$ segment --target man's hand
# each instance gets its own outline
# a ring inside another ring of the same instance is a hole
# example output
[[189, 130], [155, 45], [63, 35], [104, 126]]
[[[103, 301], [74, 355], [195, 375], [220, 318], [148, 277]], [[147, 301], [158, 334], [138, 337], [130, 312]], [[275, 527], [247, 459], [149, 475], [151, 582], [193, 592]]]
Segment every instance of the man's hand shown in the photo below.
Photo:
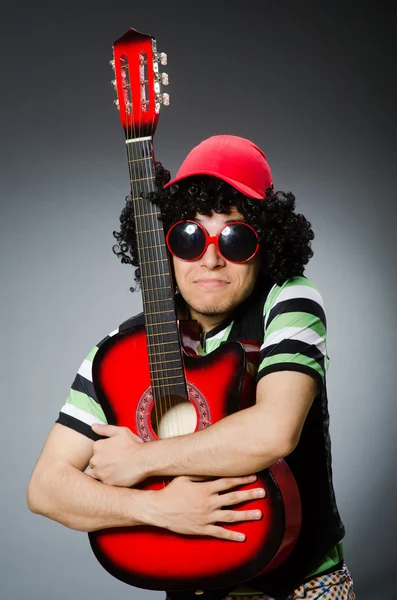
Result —
[[251, 476], [223, 478], [211, 481], [185, 476], [176, 477], [165, 488], [153, 492], [152, 502], [148, 504], [150, 514], [146, 515], [145, 520], [148, 524], [155, 525], [185, 535], [201, 535], [236, 541], [244, 541], [245, 535], [214, 524], [222, 522], [229, 524], [244, 521], [259, 520], [262, 515], [261, 511], [255, 510], [222, 510], [222, 507], [227, 507], [265, 496], [266, 492], [263, 488], [257, 488], [244, 491], [235, 491], [227, 493], [221, 493], [240, 485], [248, 484], [257, 479], [255, 475]]
[[124, 487], [130, 487], [145, 479], [146, 475], [140, 467], [139, 453], [142, 449], [143, 443], [141, 439], [126, 427], [94, 424], [92, 428], [95, 432], [102, 436], [107, 436], [108, 439], [95, 441], [93, 445], [93, 454], [89, 462], [91, 470], [86, 472], [87, 475], [109, 485]]

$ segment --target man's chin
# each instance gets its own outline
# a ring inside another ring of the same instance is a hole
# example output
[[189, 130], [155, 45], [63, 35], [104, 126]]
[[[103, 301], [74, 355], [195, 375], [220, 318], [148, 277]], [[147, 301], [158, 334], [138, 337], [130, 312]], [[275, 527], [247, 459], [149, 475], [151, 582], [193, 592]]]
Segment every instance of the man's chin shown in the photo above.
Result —
[[213, 317], [225, 315], [225, 319], [230, 312], [232, 312], [235, 307], [230, 304], [222, 304], [200, 305], [190, 304], [190, 307], [198, 314], [207, 317]]

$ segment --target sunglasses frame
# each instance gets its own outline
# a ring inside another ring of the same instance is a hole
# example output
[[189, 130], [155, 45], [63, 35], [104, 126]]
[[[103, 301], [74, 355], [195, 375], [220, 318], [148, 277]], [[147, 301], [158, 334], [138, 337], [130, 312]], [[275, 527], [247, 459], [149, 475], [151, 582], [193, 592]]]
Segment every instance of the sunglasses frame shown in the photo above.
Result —
[[[259, 236], [253, 227], [244, 221], [233, 221], [226, 224], [225, 225], [216, 236], [210, 236], [205, 228], [199, 223], [193, 220], [180, 220], [172, 225], [172, 226], [167, 233], [166, 238], [166, 244], [170, 253], [177, 258], [185, 262], [194, 262], [200, 259], [205, 253], [208, 247], [211, 243], [215, 244], [217, 251], [225, 260], [234, 264], [242, 264], [247, 262], [253, 258], [258, 252], [260, 245], [258, 240]], [[233, 261], [225, 257], [219, 247], [219, 237], [225, 229], [234, 224], [241, 224], [251, 229], [255, 234], [257, 241], [256, 248], [249, 258], [242, 261]], [[200, 255], [192, 259], [184, 259], [180, 257], [171, 250], [168, 240], [172, 230], [181, 223], [192, 223], [200, 228], [204, 234], [205, 238], [205, 246]]]

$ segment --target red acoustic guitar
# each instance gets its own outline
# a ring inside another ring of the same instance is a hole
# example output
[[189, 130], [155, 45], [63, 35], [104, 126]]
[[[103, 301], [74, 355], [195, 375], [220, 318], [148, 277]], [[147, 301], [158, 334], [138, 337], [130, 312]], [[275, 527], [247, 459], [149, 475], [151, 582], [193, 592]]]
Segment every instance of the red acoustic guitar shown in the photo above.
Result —
[[[125, 133], [140, 263], [145, 324], [114, 335], [98, 350], [93, 363], [93, 380], [96, 392], [109, 423], [127, 427], [146, 442], [154, 443], [159, 438], [190, 433], [208, 426], [232, 413], [255, 403], [255, 383], [246, 369], [247, 355], [243, 343], [229, 341], [207, 356], [200, 357], [195, 354], [195, 341], [189, 329], [178, 325], [174, 301], [174, 293], [163, 229], [156, 206], [141, 197], [141, 193], [154, 191], [155, 164], [153, 148], [153, 137], [159, 117], [160, 105], [169, 103], [168, 94], [160, 94], [160, 83], [168, 83], [166, 74], [159, 74], [159, 63], [166, 64], [166, 56], [157, 52], [155, 39], [131, 29], [115, 42], [113, 66], [121, 120]], [[301, 522], [300, 498], [296, 483], [285, 461], [280, 460], [259, 474], [257, 481], [240, 489], [262, 486], [267, 490], [267, 497], [239, 505], [236, 510], [261, 509], [263, 516], [262, 520], [226, 525], [247, 535], [245, 542], [240, 543], [208, 537], [185, 536], [155, 527], [127, 527], [101, 530], [89, 534], [90, 542], [97, 559], [112, 575], [129, 584], [146, 589], [185, 592], [184, 596], [229, 588], [273, 569], [288, 557], [298, 538]], [[158, 489], [169, 482], [156, 478], [144, 482], [140, 487], [144, 489]], [[253, 361], [259, 350], [251, 345], [249, 360]]]

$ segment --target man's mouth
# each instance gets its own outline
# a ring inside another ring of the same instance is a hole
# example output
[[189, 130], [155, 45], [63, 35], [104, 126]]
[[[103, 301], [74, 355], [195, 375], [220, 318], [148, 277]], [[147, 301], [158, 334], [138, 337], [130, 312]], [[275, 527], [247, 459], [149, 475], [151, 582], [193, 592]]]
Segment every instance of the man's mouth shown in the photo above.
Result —
[[208, 287], [221, 287], [229, 284], [230, 282], [223, 279], [211, 278], [199, 278], [201, 279], [194, 280], [193, 283], [201, 286]]

